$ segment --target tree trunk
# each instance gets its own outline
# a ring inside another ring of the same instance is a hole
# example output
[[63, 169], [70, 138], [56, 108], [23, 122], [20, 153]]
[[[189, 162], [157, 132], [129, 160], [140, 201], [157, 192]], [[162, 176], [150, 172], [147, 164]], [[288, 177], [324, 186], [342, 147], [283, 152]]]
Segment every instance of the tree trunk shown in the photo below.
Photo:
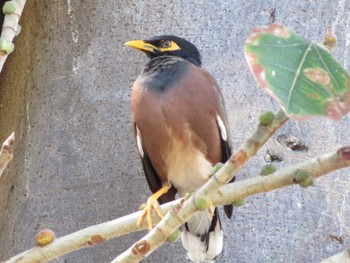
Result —
[[[196, 45], [202, 53], [204, 65], [216, 78], [223, 89], [229, 118], [234, 149], [253, 131], [260, 113], [266, 110], [278, 110], [278, 105], [259, 89], [248, 69], [243, 53], [243, 46], [251, 28], [263, 25], [274, 20], [313, 40], [321, 42], [329, 25], [333, 25], [339, 48], [333, 54], [349, 69], [350, 31], [349, 3], [343, 0], [331, 1], [195, 1], [69, 1], [27, 1], [21, 20], [22, 31], [15, 41], [15, 51], [10, 56], [1, 75], [0, 86], [0, 141], [5, 140], [14, 129], [16, 133], [15, 157], [0, 180], [0, 262], [35, 245], [33, 236], [42, 228], [50, 228], [59, 236], [136, 211], [150, 194], [141, 166], [132, 132], [130, 109], [130, 87], [147, 61], [144, 55], [124, 47], [124, 41], [144, 38], [160, 34], [173, 34], [185, 37]], [[246, 206], [234, 209], [234, 219], [228, 220], [222, 216], [225, 235], [224, 250], [217, 262], [315, 262], [348, 248], [350, 240], [350, 187], [349, 170], [343, 170], [316, 181], [315, 186], [305, 189], [295, 186], [250, 198]], [[267, 152], [280, 156], [285, 161], [275, 164], [280, 168], [349, 143], [350, 118], [346, 116], [339, 122], [321, 119], [310, 121], [289, 121], [279, 133], [291, 134], [303, 140], [309, 150], [291, 151], [278, 143], [275, 135], [252, 162], [239, 174], [238, 179], [257, 175], [265, 162]], [[144, 234], [140, 232], [104, 243], [60, 257], [54, 262], [109, 262]], [[144, 262], [185, 262], [185, 252], [180, 241], [163, 247], [147, 258]]]

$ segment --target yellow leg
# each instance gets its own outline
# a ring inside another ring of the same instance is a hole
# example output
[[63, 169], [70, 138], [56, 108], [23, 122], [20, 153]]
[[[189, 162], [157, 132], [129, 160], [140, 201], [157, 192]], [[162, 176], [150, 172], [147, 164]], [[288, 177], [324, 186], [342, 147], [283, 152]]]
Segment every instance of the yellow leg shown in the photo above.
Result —
[[159, 205], [157, 200], [164, 194], [168, 192], [171, 187], [171, 184], [167, 183], [155, 193], [151, 196], [148, 198], [146, 206], [143, 210], [140, 217], [139, 218], [137, 224], [138, 228], [140, 226], [144, 220], [144, 219], [147, 215], [147, 219], [148, 229], [150, 232], [152, 229], [152, 210], [154, 209], [160, 218], [164, 218], [160, 210]]
[[215, 208], [211, 199], [210, 200], [209, 203], [210, 201], [209, 205], [209, 209], [208, 209], [210, 214], [211, 220], [214, 215], [214, 210]]

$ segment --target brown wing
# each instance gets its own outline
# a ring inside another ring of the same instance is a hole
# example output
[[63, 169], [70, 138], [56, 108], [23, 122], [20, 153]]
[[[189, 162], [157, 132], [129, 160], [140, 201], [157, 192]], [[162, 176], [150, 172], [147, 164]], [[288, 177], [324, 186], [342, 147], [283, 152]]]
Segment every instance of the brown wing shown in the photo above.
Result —
[[[210, 76], [209, 76], [214, 84], [213, 87], [214, 87], [218, 105], [217, 104], [218, 113], [223, 123], [223, 127], [218, 126], [220, 133], [220, 139], [221, 149], [222, 155], [221, 162], [224, 163], [229, 159], [232, 154], [232, 146], [230, 137], [230, 133], [228, 128], [229, 126], [228, 121], [225, 104], [220, 87], [219, 86], [214, 79]], [[224, 211], [228, 218], [232, 218], [233, 209], [233, 205], [224, 205]], [[230, 183], [231, 183], [235, 181], [235, 177], [229, 182]]]
[[[167, 181], [167, 171], [162, 158], [162, 152], [167, 145], [167, 138], [165, 122], [161, 109], [159, 106], [159, 101], [157, 97], [150, 94], [140, 81], [136, 80], [132, 90], [131, 104], [132, 116], [134, 123], [134, 130], [139, 149], [144, 153], [140, 154], [143, 168], [149, 187], [153, 193], [157, 192]], [[175, 199], [176, 190], [173, 186], [167, 193], [161, 196], [158, 200], [161, 203], [169, 202]], [[139, 136], [141, 140], [137, 141], [137, 136]], [[136, 134], [138, 129], [140, 134]]]
[[[220, 124], [219, 126], [220, 134], [220, 138], [222, 153], [222, 161], [220, 162], [224, 163], [229, 159], [232, 153], [230, 140], [228, 135], [226, 134], [229, 134], [226, 127], [227, 127], [227, 121], [225, 124], [223, 121], [223, 125], [221, 125], [225, 127], [220, 127]], [[224, 205], [224, 211], [228, 218], [230, 218], [232, 217], [233, 209], [233, 205]], [[231, 179], [229, 183], [231, 183], [235, 181], [235, 177], [232, 179]], [[224, 128], [227, 131], [223, 131]]]
[[[138, 140], [137, 136], [143, 136], [140, 134], [138, 134], [137, 129], [138, 129], [135, 123], [134, 124], [134, 132], [135, 136], [138, 146], [141, 160], [143, 169], [145, 174], [148, 185], [152, 192], [153, 193], [157, 192], [162, 186], [163, 184], [159, 176], [154, 168], [150, 159], [142, 143], [142, 138]], [[161, 204], [175, 200], [176, 190], [173, 186], [167, 193], [162, 195], [158, 200]]]

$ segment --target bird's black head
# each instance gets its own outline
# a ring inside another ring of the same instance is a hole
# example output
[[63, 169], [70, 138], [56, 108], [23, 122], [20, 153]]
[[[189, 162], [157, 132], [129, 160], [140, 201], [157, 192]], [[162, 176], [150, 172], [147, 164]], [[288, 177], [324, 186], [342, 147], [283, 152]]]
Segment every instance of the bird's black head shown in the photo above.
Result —
[[124, 44], [126, 45], [139, 50], [145, 52], [147, 56], [151, 59], [156, 57], [165, 56], [174, 56], [183, 58], [200, 67], [201, 65], [201, 57], [199, 52], [195, 45], [188, 41], [182, 38], [176, 36], [170, 35], [163, 35], [159, 36], [153, 37], [147, 40], [140, 40], [130, 41]]

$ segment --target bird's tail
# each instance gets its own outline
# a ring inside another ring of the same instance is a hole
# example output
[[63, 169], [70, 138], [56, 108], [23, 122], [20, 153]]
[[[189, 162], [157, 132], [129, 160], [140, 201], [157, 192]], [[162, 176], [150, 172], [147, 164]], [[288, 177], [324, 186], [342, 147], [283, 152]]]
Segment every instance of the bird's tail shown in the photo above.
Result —
[[219, 216], [218, 210], [216, 207], [212, 219], [208, 210], [197, 212], [185, 225], [181, 237], [182, 243], [184, 247], [187, 251], [187, 257], [194, 262], [213, 262], [217, 255], [221, 253], [223, 245], [223, 232], [221, 226], [221, 222]]

